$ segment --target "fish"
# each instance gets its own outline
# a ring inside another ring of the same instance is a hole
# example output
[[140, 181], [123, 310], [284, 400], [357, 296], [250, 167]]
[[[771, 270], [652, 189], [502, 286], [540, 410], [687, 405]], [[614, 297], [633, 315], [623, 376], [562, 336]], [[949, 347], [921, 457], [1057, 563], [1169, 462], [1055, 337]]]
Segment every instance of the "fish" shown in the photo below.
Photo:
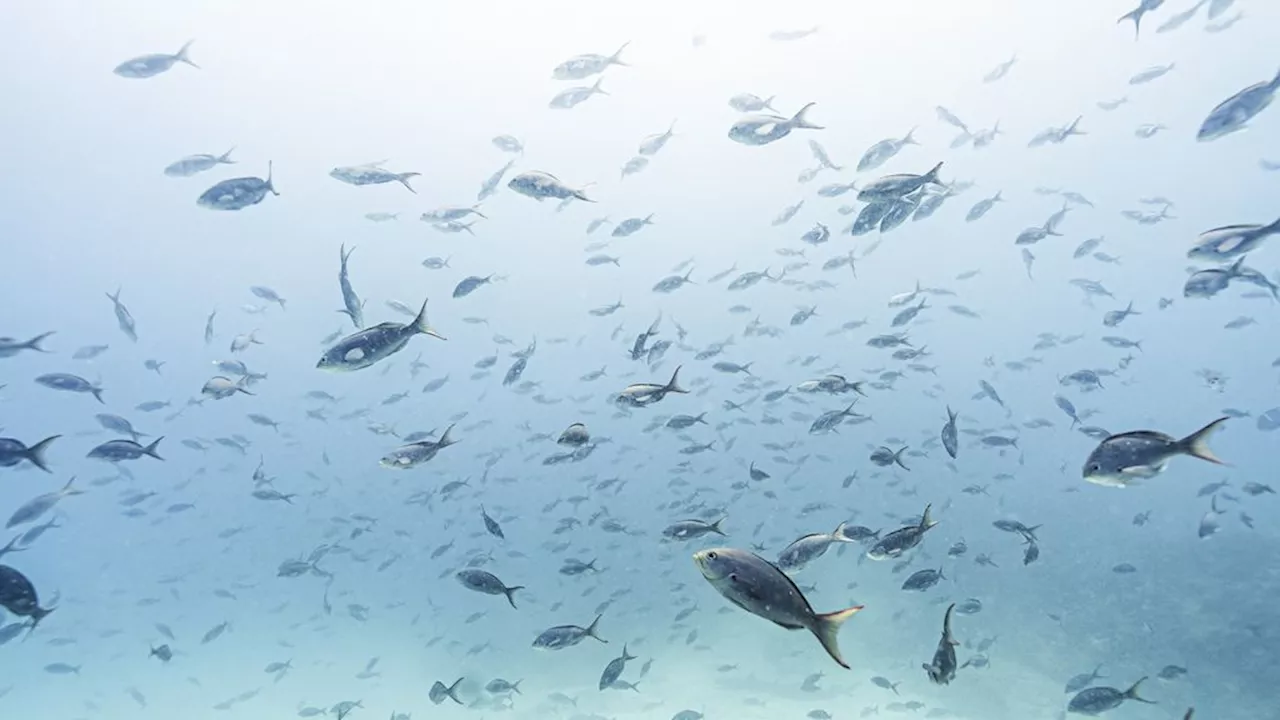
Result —
[[48, 448], [55, 440], [59, 439], [62, 435], [52, 435], [30, 446], [15, 438], [0, 437], [0, 467], [14, 467], [23, 462], [29, 462], [45, 472], [52, 472], [48, 466], [45, 453]]
[[462, 585], [468, 589], [478, 592], [491, 595], [504, 595], [513, 609], [517, 608], [514, 599], [514, 593], [518, 590], [526, 589], [522, 586], [507, 586], [493, 574], [486, 571], [475, 569], [468, 569], [457, 572], [455, 576]]
[[762, 146], [779, 140], [789, 135], [794, 129], [824, 129], [824, 127], [809, 121], [806, 114], [816, 103], [809, 103], [804, 106], [790, 118], [767, 114], [752, 114], [741, 119], [730, 128], [728, 135], [731, 140], [746, 145]]
[[172, 163], [164, 168], [163, 174], [169, 177], [190, 177], [213, 168], [220, 164], [236, 164], [230, 157], [235, 148], [233, 148], [220, 155], [202, 154], [188, 155]]
[[1201, 142], [1212, 141], [1244, 129], [1247, 123], [1268, 107], [1274, 99], [1276, 93], [1280, 88], [1280, 71], [1271, 80], [1257, 83], [1238, 92], [1225, 100], [1210, 111], [1197, 132], [1197, 140]]
[[905, 526], [893, 531], [876, 542], [867, 552], [867, 558], [874, 560], [881, 560], [898, 557], [919, 544], [928, 530], [937, 525], [937, 521], [933, 520], [931, 516], [931, 505], [927, 505], [921, 517], [919, 523]]
[[422, 334], [442, 340], [446, 339], [428, 324], [427, 303], [425, 299], [417, 316], [410, 323], [402, 324], [388, 321], [359, 331], [342, 339], [323, 353], [316, 367], [323, 370], [338, 372], [349, 372], [367, 368], [388, 358], [403, 349], [414, 336]]
[[554, 176], [548, 173], [540, 171], [527, 171], [517, 175], [508, 182], [508, 188], [519, 194], [532, 198], [540, 202], [549, 198], [562, 200], [575, 199], [590, 202], [595, 202], [585, 195], [583, 190], [571, 188]]
[[121, 63], [114, 68], [113, 72], [118, 76], [131, 79], [146, 79], [154, 77], [171, 69], [176, 63], [182, 63], [198, 69], [200, 68], [193, 62], [188, 52], [194, 40], [184, 44], [175, 54], [148, 54], [132, 58]]
[[1214, 454], [1208, 443], [1211, 436], [1222, 428], [1228, 417], [1220, 417], [1190, 435], [1180, 440], [1161, 432], [1142, 430], [1107, 436], [1090, 454], [1083, 467], [1082, 477], [1088, 482], [1109, 487], [1124, 487], [1138, 480], [1153, 478], [1164, 470], [1169, 460], [1178, 455], [1187, 455], [1220, 465], [1226, 464]]
[[957, 667], [955, 648], [959, 643], [953, 637], [951, 628], [952, 616], [957, 604], [952, 602], [945, 611], [941, 638], [931, 662], [922, 666], [933, 684], [947, 685], [955, 678]]
[[270, 193], [276, 196], [280, 194], [273, 185], [273, 163], [269, 162], [267, 178], [247, 177], [236, 178], [220, 181], [201, 194], [197, 199], [197, 205], [207, 209], [223, 211], [238, 211], [259, 203]]
[[552, 72], [552, 78], [556, 80], [580, 80], [602, 72], [612, 65], [623, 66], [627, 65], [621, 58], [621, 54], [629, 46], [629, 41], [621, 46], [614, 54], [607, 56], [593, 53], [574, 56], [556, 66]]
[[383, 184], [394, 182], [398, 182], [412, 192], [416, 193], [409, 180], [422, 174], [417, 172], [407, 172], [397, 173], [389, 171], [381, 166], [387, 161], [383, 160], [360, 165], [335, 167], [329, 172], [330, 177], [350, 185], [359, 186]]
[[722, 595], [739, 608], [790, 630], [808, 629], [814, 635], [831, 658], [844, 669], [851, 669], [838, 646], [838, 630], [854, 615], [865, 608], [860, 604], [833, 612], [820, 614], [815, 612], [799, 588], [781, 569], [750, 551], [730, 548], [714, 548], [694, 552], [693, 559], [704, 578]]

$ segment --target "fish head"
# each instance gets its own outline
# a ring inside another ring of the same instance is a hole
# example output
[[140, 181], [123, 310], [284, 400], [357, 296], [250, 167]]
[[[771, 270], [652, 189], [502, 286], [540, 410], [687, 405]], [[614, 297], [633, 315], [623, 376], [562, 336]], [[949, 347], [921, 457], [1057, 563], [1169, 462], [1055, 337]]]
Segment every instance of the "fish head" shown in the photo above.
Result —
[[693, 556], [694, 561], [706, 580], [714, 584], [720, 583], [733, 578], [738, 568], [738, 556], [741, 552], [728, 548], [711, 548], [698, 551]]

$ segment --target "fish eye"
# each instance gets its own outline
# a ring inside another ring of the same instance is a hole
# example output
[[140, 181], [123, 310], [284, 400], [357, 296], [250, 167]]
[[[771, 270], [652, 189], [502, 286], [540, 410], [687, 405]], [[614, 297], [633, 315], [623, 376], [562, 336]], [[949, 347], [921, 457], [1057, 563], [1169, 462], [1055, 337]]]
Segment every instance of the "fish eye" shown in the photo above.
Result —
[[707, 553], [707, 558], [710, 560], [714, 560], [718, 557], [716, 552], [715, 551], [711, 551]]

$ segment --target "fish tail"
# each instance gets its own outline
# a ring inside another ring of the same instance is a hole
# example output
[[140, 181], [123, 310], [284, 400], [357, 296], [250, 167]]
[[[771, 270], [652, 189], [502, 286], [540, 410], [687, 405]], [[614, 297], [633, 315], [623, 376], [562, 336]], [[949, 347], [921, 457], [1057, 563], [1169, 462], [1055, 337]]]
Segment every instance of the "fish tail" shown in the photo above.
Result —
[[416, 194], [416, 190], [410, 185], [409, 180], [414, 177], [420, 176], [422, 173], [414, 172], [406, 172], [395, 175], [396, 180], [402, 184], [412, 192]]
[[[727, 536], [723, 531], [720, 526], [727, 518], [727, 516], [725, 516], [716, 521], [710, 525], [709, 530], [710, 532], [714, 532], [722, 536]], [[624, 644], [624, 654], [626, 649]]]
[[1139, 7], [1132, 11], [1123, 15], [1117, 20], [1117, 24], [1122, 23], [1127, 20], [1133, 20], [1135, 27], [1135, 41], [1139, 38], [1141, 16], [1145, 13], [1145, 3], [1141, 3]]
[[34, 631], [34, 630], [43, 619], [56, 610], [56, 608], [44, 608], [36, 607], [31, 614], [31, 625], [27, 633], [29, 634]]
[[102, 397], [103, 389], [98, 387], [94, 387], [89, 390], [94, 396], [100, 404], [106, 404]]
[[153, 442], [143, 448], [143, 453], [159, 460], [164, 460], [164, 458], [158, 455], [157, 450], [158, 445], [164, 438], [164, 436], [160, 436]]
[[419, 312], [411, 324], [416, 332], [432, 336], [442, 340], [446, 339], [432, 328], [428, 322], [427, 311], [426, 313], [428, 300], [424, 298], [424, 301]]
[[232, 160], [230, 156], [236, 148], [234, 146], [216, 159], [218, 163], [227, 164], [235, 164], [237, 161]]
[[792, 118], [789, 122], [793, 128], [820, 129], [824, 129], [824, 127], [813, 123], [806, 118], [806, 114], [816, 103], [811, 102], [802, 107]]
[[617, 51], [609, 58], [609, 64], [624, 66], [628, 66], [628, 64], [621, 60], [621, 53], [629, 46], [630, 42], [629, 40], [621, 45]]
[[849, 543], [857, 542], [846, 534], [847, 522], [842, 522], [832, 531], [831, 535], [836, 541]]
[[603, 80], [603, 76], [595, 82], [591, 88], [593, 94], [609, 95], [609, 93], [602, 88], [601, 85]]
[[677, 366], [670, 380], [665, 387], [665, 391], [686, 394], [690, 391], [679, 387], [678, 378], [682, 366]]
[[460, 705], [464, 704], [456, 695], [457, 690], [465, 678], [466, 677], [461, 677], [449, 686], [446, 690], [447, 695], [453, 700]]
[[846, 621], [862, 610], [864, 606], [858, 605], [834, 612], [815, 615], [812, 631], [829, 655], [843, 668], [850, 669], [849, 664], [843, 659], [841, 651], [838, 645], [838, 634], [840, 629]]
[[513, 595], [514, 595], [515, 591], [525, 589], [525, 586], [513, 586], [511, 587], [504, 587], [503, 592], [506, 597], [513, 608], [514, 609], [518, 609], [515, 603]]
[[922, 515], [920, 526], [922, 529], [926, 530], [936, 525], [937, 521], [933, 520], [931, 516], [931, 504], [926, 506], [926, 507]]
[[55, 440], [61, 437], [61, 435], [53, 435], [27, 448], [24, 454], [25, 459], [46, 472], [51, 472], [46, 463], [44, 453], [48, 446]]
[[55, 333], [57, 331], [51, 331], [39, 335], [22, 344], [22, 348], [44, 353], [51, 352], [40, 346], [40, 343], [45, 339]]
[[190, 40], [182, 46], [175, 56], [175, 60], [189, 65], [200, 70], [200, 66], [193, 62], [189, 54], [189, 50], [194, 41], [195, 40]]
[[[923, 177], [925, 183], [937, 185], [946, 185], [940, 181], [938, 174], [943, 166], [944, 162], [940, 161]], [[920, 291], [919, 281], [917, 281], [917, 292]]]
[[437, 443], [438, 447], [442, 448], [456, 443], [457, 441], [452, 439], [450, 435], [454, 425], [450, 424], [446, 429]]
[[893, 458], [894, 462], [905, 470], [910, 472], [910, 468], [906, 466], [903, 462], [901, 458], [902, 454], [909, 448], [905, 446], [904, 447], [895, 453], [894, 452]]
[[1140, 686], [1147, 678], [1147, 676], [1143, 676], [1124, 692], [1123, 696], [1127, 699], [1133, 700], [1148, 704], [1157, 704], [1153, 701], [1147, 700], [1139, 695], [1138, 692]]
[[585, 630], [585, 635], [593, 638], [607, 645], [608, 641], [603, 639], [597, 634], [598, 624], [602, 618], [602, 614], [599, 614]]
[[1180, 452], [1220, 465], [1228, 464], [1215, 455], [1213, 451], [1208, 445], [1208, 441], [1216, 431], [1220, 429], [1228, 418], [1224, 417], [1215, 420], [1189, 436], [1179, 441], [1177, 445]]

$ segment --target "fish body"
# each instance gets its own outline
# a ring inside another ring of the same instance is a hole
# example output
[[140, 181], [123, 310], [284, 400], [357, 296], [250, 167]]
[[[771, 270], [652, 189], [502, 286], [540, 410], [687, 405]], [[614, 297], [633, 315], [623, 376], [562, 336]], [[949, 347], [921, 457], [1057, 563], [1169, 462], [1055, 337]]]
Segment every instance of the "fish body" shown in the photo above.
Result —
[[409, 443], [397, 448], [379, 460], [382, 467], [394, 469], [410, 469], [433, 459], [442, 449], [458, 442], [452, 439], [450, 432], [454, 426], [450, 425], [444, 432], [438, 440], [425, 440]]
[[87, 457], [115, 463], [123, 461], [139, 459], [145, 455], [160, 460], [165, 459], [157, 454], [157, 446], [164, 437], [159, 437], [149, 445], [143, 446], [133, 440], [117, 439], [100, 444], [89, 451]]
[[1068, 705], [1067, 712], [1091, 716], [1095, 716], [1119, 706], [1128, 699], [1148, 704], [1155, 704], [1137, 695], [1141, 683], [1147, 679], [1143, 677], [1126, 690], [1122, 691], [1112, 687], [1095, 687], [1086, 689], [1073, 696]]
[[940, 161], [933, 168], [923, 175], [909, 174], [897, 174], [884, 176], [871, 182], [858, 192], [857, 199], [866, 202], [876, 203], [902, 199], [928, 184], [942, 185], [937, 175], [944, 164]]
[[49, 388], [61, 391], [92, 394], [100, 403], [106, 404], [102, 397], [103, 389], [83, 378], [72, 374], [64, 373], [51, 373], [38, 376], [34, 382]]
[[941, 639], [936, 650], [931, 663], [923, 665], [923, 669], [927, 672], [929, 679], [935, 684], [947, 685], [955, 677], [957, 666], [955, 648], [959, 643], [954, 639], [951, 629], [951, 623], [956, 604], [952, 603], [945, 612]]
[[197, 205], [211, 210], [228, 211], [238, 211], [261, 202], [268, 193], [278, 196], [279, 192], [274, 187], [272, 178], [273, 164], [269, 162], [268, 176], [265, 180], [255, 177], [246, 177], [223, 180], [202, 193], [197, 200]]
[[576, 199], [593, 203], [581, 190], [570, 188], [553, 175], [539, 171], [527, 171], [512, 178], [508, 183], [510, 189], [522, 195], [541, 201], [549, 198], [561, 200]]
[[794, 129], [823, 129], [823, 126], [816, 125], [807, 119], [806, 114], [816, 103], [810, 103], [802, 107], [792, 118], [785, 118], [777, 115], [763, 114], [748, 115], [734, 124], [729, 131], [728, 135], [731, 140], [746, 145], [762, 146], [779, 140], [789, 135]]
[[834, 661], [846, 669], [850, 667], [843, 657], [837, 641], [838, 632], [844, 623], [864, 607], [857, 605], [830, 613], [817, 614], [795, 583], [779, 568], [751, 552], [732, 548], [716, 548], [696, 552], [693, 558], [704, 578], [722, 595], [737, 607], [789, 630], [806, 629], [813, 633]]
[[339, 166], [332, 169], [329, 174], [332, 178], [351, 185], [359, 186], [383, 184], [394, 182], [399, 182], [412, 192], [417, 193], [409, 183], [410, 179], [422, 175], [417, 172], [411, 172], [395, 173], [387, 170], [381, 166], [386, 161], [380, 161], [362, 165], [346, 166]]
[[1188, 250], [1187, 258], [1220, 261], [1226, 261], [1248, 253], [1258, 248], [1261, 243], [1272, 235], [1280, 234], [1280, 218], [1274, 222], [1266, 225], [1255, 224], [1246, 224], [1225, 226], [1206, 231], [1200, 235], [1195, 246]]
[[1212, 453], [1207, 441], [1226, 421], [1228, 417], [1221, 417], [1183, 439], [1177, 439], [1162, 432], [1141, 430], [1106, 437], [1089, 456], [1084, 465], [1083, 478], [1092, 483], [1112, 487], [1124, 487], [1137, 480], [1155, 477], [1164, 470], [1169, 460], [1178, 455], [1188, 455], [1217, 464], [1225, 464]]
[[1212, 110], [1203, 122], [1197, 133], [1197, 140], [1202, 142], [1216, 139], [1243, 129], [1248, 122], [1271, 104], [1280, 85], [1280, 71], [1272, 80], [1254, 84], [1242, 90], [1225, 100]]
[[170, 177], [189, 177], [213, 168], [220, 164], [236, 164], [230, 157], [234, 147], [221, 155], [205, 154], [205, 153], [186, 156], [165, 167], [163, 174]]
[[893, 531], [882, 538], [868, 550], [867, 557], [873, 560], [881, 560], [899, 557], [907, 551], [916, 547], [922, 540], [926, 532], [938, 523], [931, 518], [931, 505], [926, 507], [919, 523], [903, 527]]
[[181, 47], [177, 53], [169, 54], [160, 53], [143, 55], [124, 61], [114, 68], [113, 72], [118, 76], [131, 79], [145, 79], [153, 77], [167, 71], [180, 62], [198, 69], [200, 67], [191, 60], [188, 50], [194, 41], [189, 41]]
[[549, 650], [559, 650], [576, 645], [589, 636], [606, 645], [608, 641], [600, 638], [597, 633], [598, 625], [602, 617], [598, 614], [591, 624], [585, 628], [572, 625], [555, 626], [544, 631], [537, 636], [533, 643], [533, 648]]
[[613, 65], [624, 66], [628, 65], [621, 58], [621, 54], [630, 43], [624, 43], [613, 55], [604, 55], [593, 53], [577, 55], [563, 62], [554, 68], [552, 74], [553, 79], [560, 80], [581, 80], [601, 72]]
[[342, 339], [323, 354], [317, 365], [319, 369], [345, 372], [363, 369], [387, 358], [403, 349], [413, 336], [423, 334], [444, 340], [428, 323], [426, 312], [427, 304], [425, 300], [416, 318], [407, 324], [385, 322], [359, 331]]
[[486, 571], [475, 569], [468, 569], [456, 573], [456, 578], [464, 587], [477, 592], [493, 595], [504, 595], [512, 607], [516, 608], [513, 595], [518, 590], [524, 589], [524, 586], [507, 586], [493, 574]]

